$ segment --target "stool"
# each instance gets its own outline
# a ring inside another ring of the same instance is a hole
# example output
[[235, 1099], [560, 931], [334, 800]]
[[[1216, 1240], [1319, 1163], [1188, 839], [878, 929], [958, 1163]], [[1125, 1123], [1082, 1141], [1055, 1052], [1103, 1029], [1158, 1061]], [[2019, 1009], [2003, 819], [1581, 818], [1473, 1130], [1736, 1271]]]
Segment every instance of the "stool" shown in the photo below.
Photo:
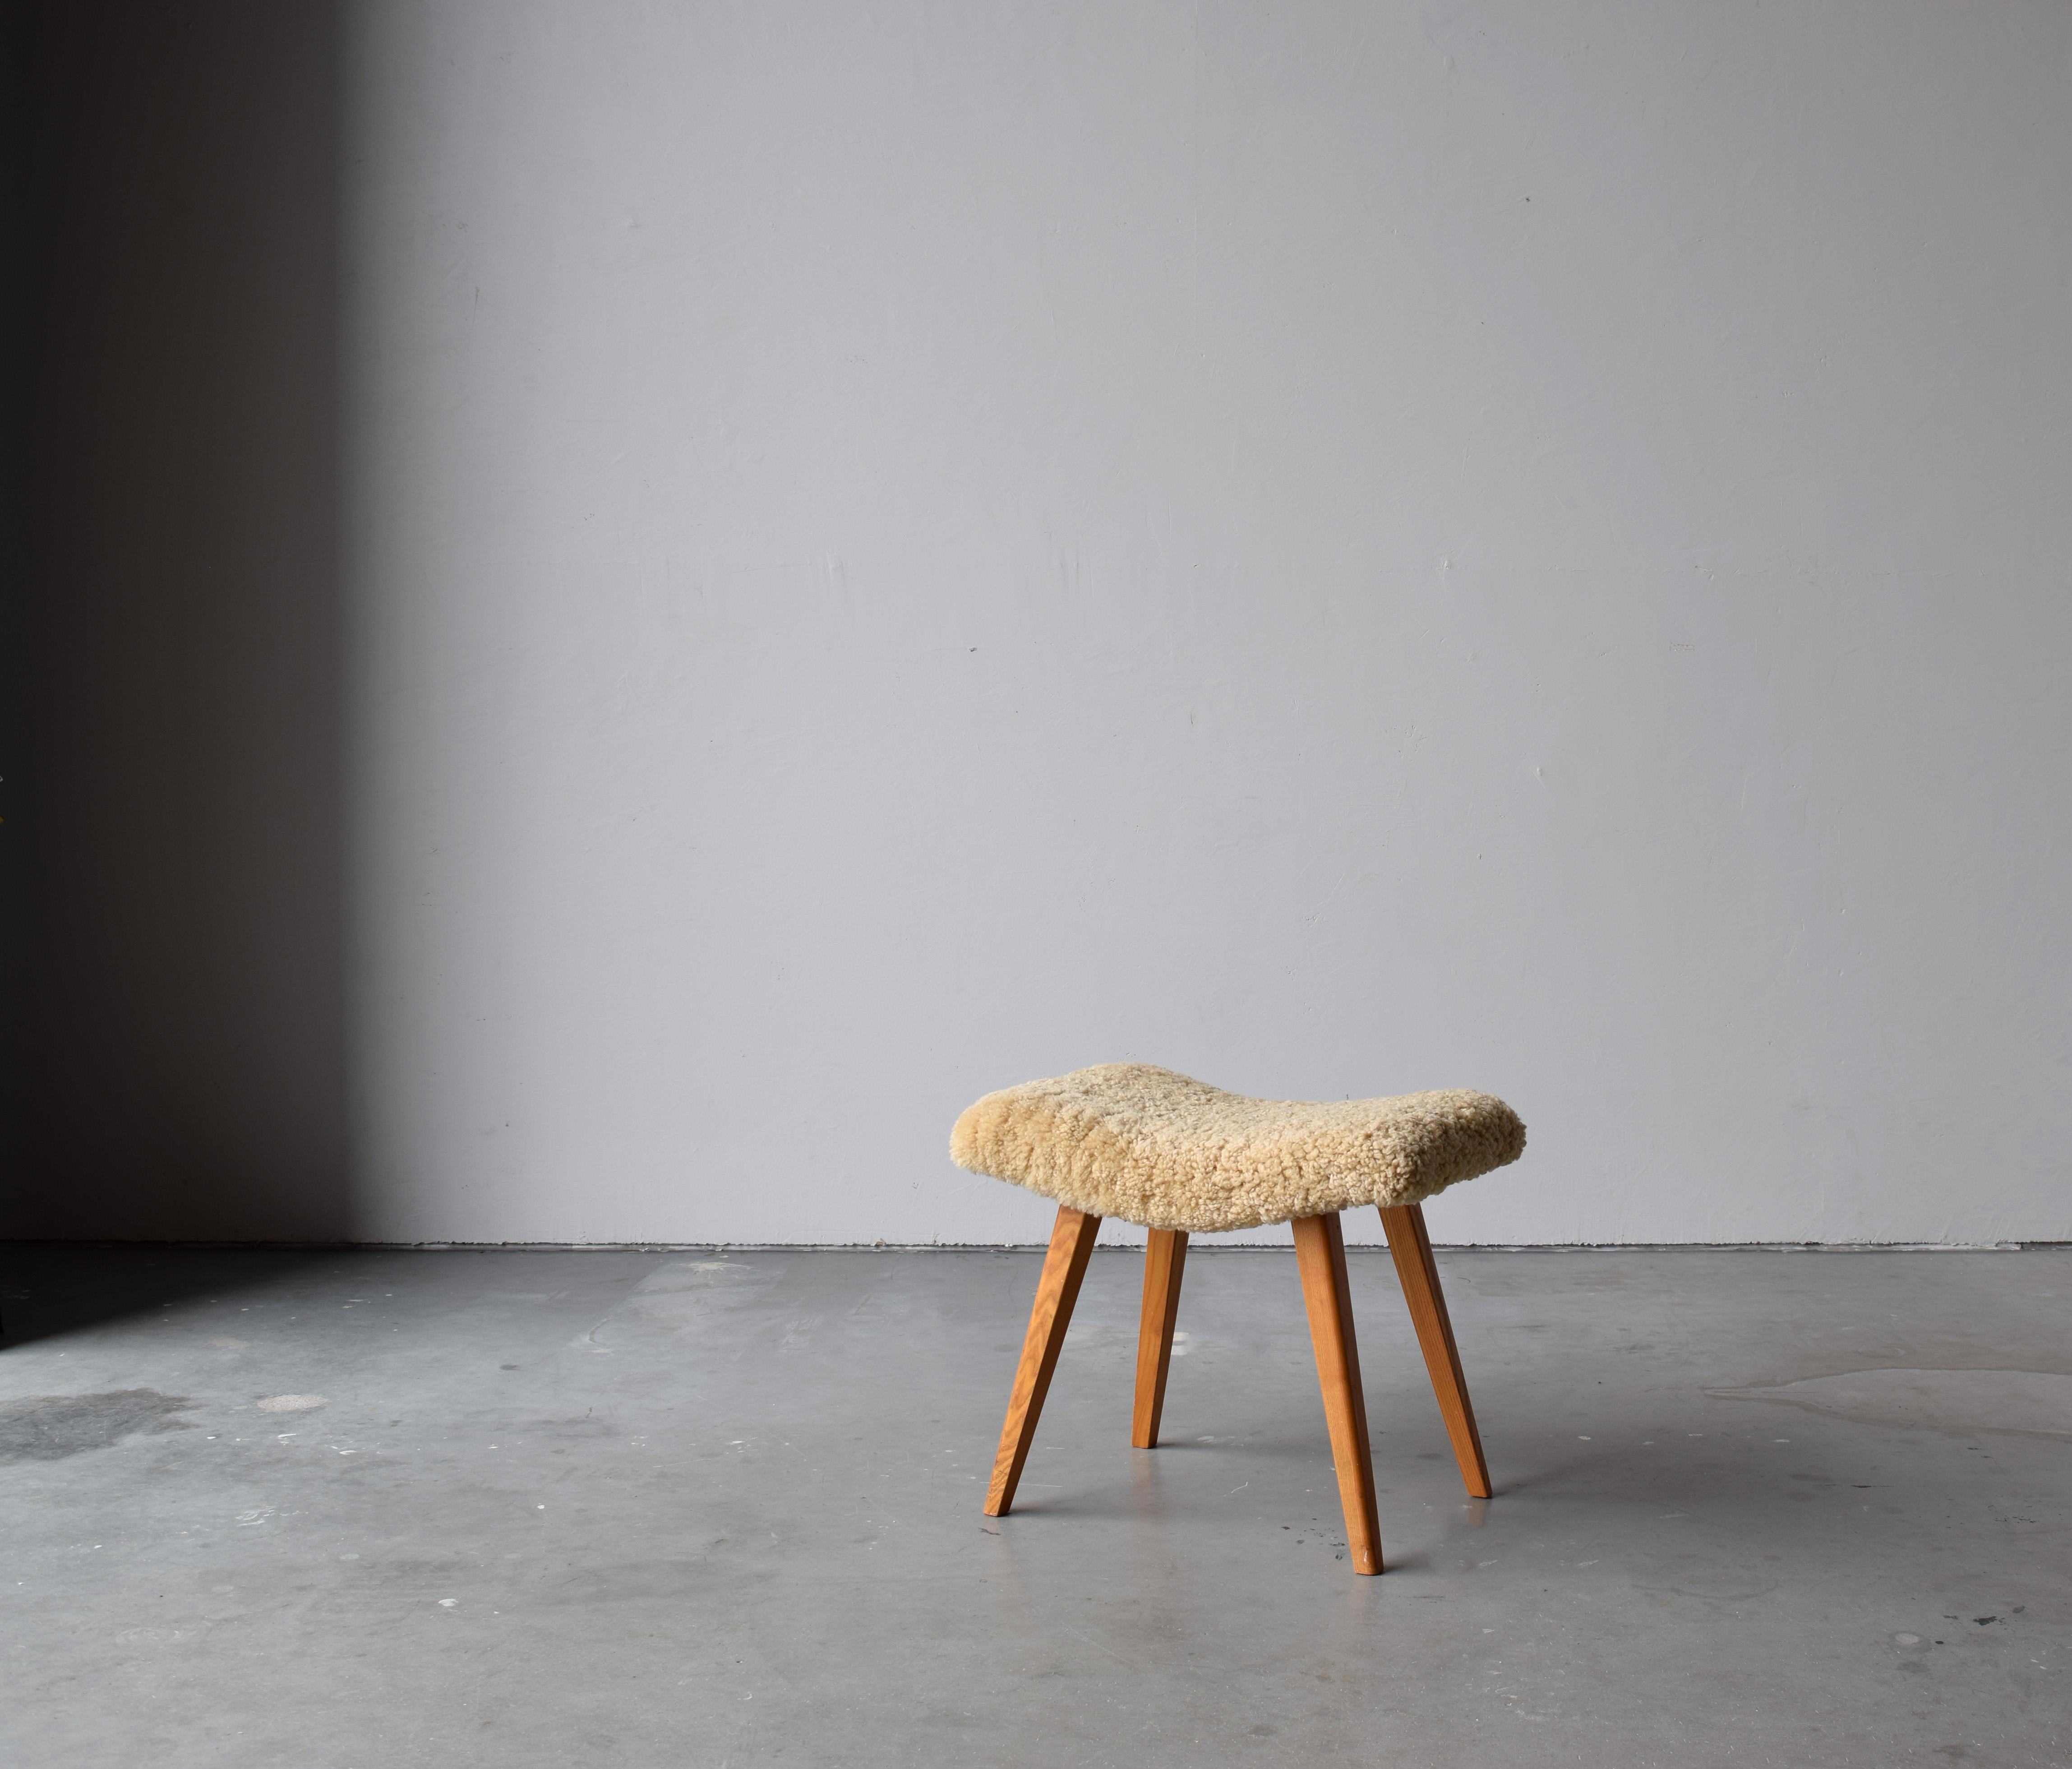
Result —
[[960, 1166], [1022, 1185], [1059, 1203], [984, 1509], [996, 1518], [1009, 1511], [1102, 1217], [1112, 1216], [1149, 1228], [1131, 1442], [1146, 1450], [1157, 1445], [1188, 1236], [1291, 1220], [1354, 1570], [1377, 1574], [1382, 1569], [1370, 1445], [1350, 1307], [1340, 1211], [1376, 1204], [1462, 1477], [1471, 1495], [1490, 1497], [1490, 1481], [1421, 1208], [1424, 1198], [1519, 1158], [1525, 1127], [1504, 1102], [1480, 1092], [1451, 1090], [1339, 1103], [1275, 1102], [1236, 1096], [1153, 1065], [1112, 1063], [988, 1094], [961, 1114], [952, 1133], [951, 1155]]

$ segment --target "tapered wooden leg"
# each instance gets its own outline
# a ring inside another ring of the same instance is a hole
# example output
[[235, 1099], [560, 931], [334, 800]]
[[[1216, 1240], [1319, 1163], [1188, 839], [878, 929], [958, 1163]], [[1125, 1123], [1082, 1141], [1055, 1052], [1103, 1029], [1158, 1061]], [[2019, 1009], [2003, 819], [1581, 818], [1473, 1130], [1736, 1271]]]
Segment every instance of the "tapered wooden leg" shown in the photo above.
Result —
[[1132, 1444], [1146, 1449], [1156, 1446], [1166, 1386], [1188, 1236], [1185, 1231], [1151, 1229], [1148, 1240], [1137, 1359]]
[[1008, 1513], [1026, 1462], [1080, 1286], [1099, 1232], [1101, 1218], [1061, 1206], [1057, 1216], [1038, 1286], [984, 1509], [985, 1515], [997, 1517]]
[[1487, 1499], [1493, 1491], [1420, 1205], [1380, 1208], [1385, 1233], [1464, 1483], [1470, 1495]]
[[1379, 1574], [1382, 1565], [1369, 1436], [1350, 1306], [1340, 1218], [1334, 1213], [1295, 1220], [1292, 1224], [1354, 1570], [1361, 1574]]

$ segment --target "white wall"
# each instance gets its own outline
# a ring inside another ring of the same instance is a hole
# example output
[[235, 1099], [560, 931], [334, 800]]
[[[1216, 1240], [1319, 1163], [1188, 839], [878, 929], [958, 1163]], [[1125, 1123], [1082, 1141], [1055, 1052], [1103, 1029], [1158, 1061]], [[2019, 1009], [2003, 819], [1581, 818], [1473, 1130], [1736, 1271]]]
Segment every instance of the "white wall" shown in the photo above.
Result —
[[357, 1236], [397, 1240], [1031, 1241], [1045, 1204], [947, 1162], [952, 1117], [990, 1088], [1121, 1056], [1159, 1061], [1244, 1092], [1315, 1098], [1466, 1084], [1503, 1093], [1531, 1127], [1526, 1160], [1432, 1207], [1441, 1240], [1980, 1240], [2071, 1236], [2066, 794], [2072, 325], [2072, 10], [2054, 2], [1725, 3], [770, 5], [442, 0], [358, 8], [347, 89], [351, 822]]

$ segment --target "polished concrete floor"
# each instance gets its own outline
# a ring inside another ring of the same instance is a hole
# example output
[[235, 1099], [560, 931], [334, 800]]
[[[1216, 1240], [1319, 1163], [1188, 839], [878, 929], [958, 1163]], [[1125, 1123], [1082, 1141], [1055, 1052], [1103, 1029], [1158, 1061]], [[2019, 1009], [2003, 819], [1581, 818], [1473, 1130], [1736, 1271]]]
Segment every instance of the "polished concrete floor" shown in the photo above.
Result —
[[0, 1758], [9, 1764], [371, 1769], [400, 1765], [1288, 1766], [2051, 1765], [2072, 1764], [2072, 1253], [1793, 1254], [1708, 1252], [1441, 1254], [1442, 1266], [1499, 1496], [1465, 1501], [1385, 1255], [1351, 1257], [1389, 1570], [1363, 1580], [1349, 1571], [1292, 1254], [1198, 1248], [1189, 1264], [1162, 1449], [1127, 1445], [1139, 1255], [1097, 1253], [1014, 1516], [989, 1521], [978, 1508], [1038, 1261], [1027, 1253], [223, 1253], [14, 1248], [6, 1254], [0, 1434], [6, 1549]]

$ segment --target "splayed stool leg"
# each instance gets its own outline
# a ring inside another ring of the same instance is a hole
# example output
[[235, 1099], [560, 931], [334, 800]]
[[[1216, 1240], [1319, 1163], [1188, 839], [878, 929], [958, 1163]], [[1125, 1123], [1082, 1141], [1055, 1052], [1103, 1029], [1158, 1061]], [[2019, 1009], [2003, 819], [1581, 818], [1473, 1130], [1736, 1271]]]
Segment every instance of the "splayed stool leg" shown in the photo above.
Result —
[[1339, 1216], [1334, 1213], [1293, 1219], [1292, 1225], [1340, 1494], [1352, 1567], [1359, 1574], [1377, 1574], [1383, 1570], [1370, 1441], [1350, 1306], [1346, 1258]]
[[1102, 1218], [1061, 1206], [1057, 1216], [1038, 1286], [984, 1508], [985, 1515], [997, 1517], [1008, 1514], [1025, 1464], [1086, 1269], [1096, 1240]]
[[1135, 1448], [1156, 1447], [1167, 1384], [1181, 1283], [1189, 1237], [1186, 1231], [1151, 1229], [1147, 1244], [1131, 1442]]
[[1466, 1490], [1474, 1497], [1489, 1498], [1493, 1491], [1421, 1207], [1381, 1207], [1379, 1212], [1400, 1281]]

